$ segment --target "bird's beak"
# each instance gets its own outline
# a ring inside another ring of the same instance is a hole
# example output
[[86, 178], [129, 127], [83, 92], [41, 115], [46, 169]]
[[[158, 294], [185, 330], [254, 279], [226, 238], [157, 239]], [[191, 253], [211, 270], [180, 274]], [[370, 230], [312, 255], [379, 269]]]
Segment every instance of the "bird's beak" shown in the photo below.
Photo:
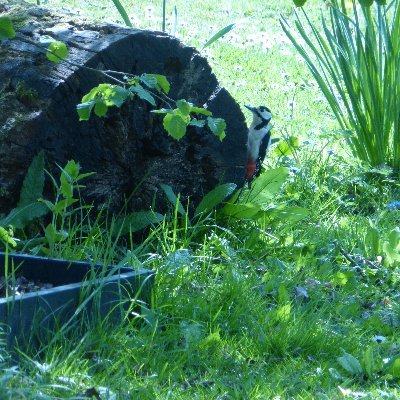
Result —
[[253, 112], [254, 112], [256, 108], [251, 106], [245, 105], [246, 108]]

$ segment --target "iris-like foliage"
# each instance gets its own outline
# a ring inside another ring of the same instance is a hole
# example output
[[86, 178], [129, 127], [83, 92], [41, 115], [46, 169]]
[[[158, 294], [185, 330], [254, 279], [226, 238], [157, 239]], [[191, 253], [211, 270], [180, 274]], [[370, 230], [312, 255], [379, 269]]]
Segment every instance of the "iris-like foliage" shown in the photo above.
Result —
[[353, 6], [349, 11], [344, 0], [331, 0], [329, 7], [329, 18], [322, 16], [322, 32], [308, 17], [303, 8], [297, 13], [295, 24], [299, 35], [296, 35], [283, 16], [280, 22], [286, 34], [304, 59], [327, 100], [343, 132], [354, 156], [368, 162], [373, 166], [388, 165], [398, 171], [400, 167], [400, 0], [394, 0], [386, 6], [378, 3], [373, 6], [359, 6], [353, 1]]

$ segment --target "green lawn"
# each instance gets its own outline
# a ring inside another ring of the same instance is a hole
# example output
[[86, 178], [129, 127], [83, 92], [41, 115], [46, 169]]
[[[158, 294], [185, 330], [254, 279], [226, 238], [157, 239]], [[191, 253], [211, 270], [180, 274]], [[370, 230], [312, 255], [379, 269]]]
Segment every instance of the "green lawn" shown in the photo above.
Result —
[[[273, 218], [222, 222], [213, 215], [191, 224], [172, 213], [161, 225], [154, 227], [142, 244], [133, 240], [113, 242], [106, 223], [79, 221], [71, 230], [78, 239], [69, 241], [68, 246], [54, 249], [54, 254], [82, 258], [89, 252], [98, 258], [116, 262], [133, 255], [144, 266], [157, 271], [151, 307], [115, 328], [78, 319], [49, 345], [20, 355], [17, 363], [4, 352], [3, 373], [0, 377], [0, 399], [100, 398], [105, 399], [316, 399], [395, 399], [400, 397], [400, 345], [398, 332], [400, 324], [400, 264], [398, 231], [400, 210], [388, 207], [400, 194], [398, 181], [366, 167], [351, 157], [337, 131], [339, 126], [307, 68], [281, 30], [279, 19], [281, 14], [293, 21], [292, 1], [205, 1], [189, 4], [181, 0], [167, 2], [167, 31], [172, 32], [174, 4], [178, 11], [177, 34], [185, 43], [199, 48], [222, 27], [235, 22], [236, 28], [209, 48], [200, 51], [208, 59], [222, 85], [226, 87], [240, 104], [268, 105], [273, 113], [273, 135], [278, 138], [298, 137], [300, 145], [291, 155], [279, 156], [272, 150], [266, 163], [265, 177], [274, 169], [288, 167], [289, 174], [282, 188], [272, 196], [258, 199], [263, 208], [300, 207], [310, 213], [300, 220], [283, 212]], [[61, 6], [78, 10], [88, 18], [104, 22], [121, 22], [112, 2], [54, 0], [42, 3], [54, 10]], [[153, 29], [161, 28], [161, 1], [125, 1], [124, 5], [136, 27]], [[325, 12], [322, 2], [310, 0], [306, 7], [313, 20], [318, 21], [320, 9]]]

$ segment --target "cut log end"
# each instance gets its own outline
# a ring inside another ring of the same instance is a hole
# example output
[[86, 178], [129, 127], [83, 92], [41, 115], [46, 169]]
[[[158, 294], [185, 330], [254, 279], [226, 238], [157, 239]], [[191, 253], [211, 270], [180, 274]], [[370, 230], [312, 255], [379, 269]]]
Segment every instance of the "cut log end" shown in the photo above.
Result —
[[[191, 203], [195, 204], [218, 183], [227, 182], [242, 183], [246, 158], [246, 127], [244, 117], [238, 105], [225, 89], [221, 89], [208, 63], [194, 48], [183, 45], [179, 40], [160, 32], [146, 31], [114, 26], [93, 26], [71, 21], [71, 17], [49, 16], [49, 12], [27, 4], [30, 25], [20, 28], [21, 34], [38, 41], [42, 35], [49, 35], [66, 43], [70, 49], [69, 60], [78, 65], [126, 72], [132, 74], [153, 73], [165, 75], [171, 84], [170, 97], [176, 100], [183, 98], [197, 105], [207, 107], [216, 117], [224, 118], [227, 124], [227, 136], [222, 143], [206, 129], [190, 127], [186, 136], [178, 142], [170, 138], [163, 128], [162, 117], [150, 113], [152, 107], [140, 100], [131, 101], [120, 108], [111, 109], [104, 118], [93, 117], [87, 122], [78, 122], [76, 106], [91, 88], [103, 82], [101, 75], [63, 63], [55, 64], [48, 61], [38, 49], [15, 40], [1, 44], [0, 88], [0, 212], [6, 212], [16, 205], [24, 176], [34, 155], [44, 148], [49, 170], [56, 176], [60, 175], [57, 165], [63, 166], [71, 158], [80, 163], [83, 172], [93, 171], [97, 173], [86, 180], [86, 187], [82, 192], [85, 201], [101, 207], [105, 204], [116, 212], [135, 189], [130, 205], [131, 210], [149, 209], [161, 183], [168, 184], [184, 198], [191, 197]], [[157, 204], [163, 211], [166, 205], [160, 196]]]

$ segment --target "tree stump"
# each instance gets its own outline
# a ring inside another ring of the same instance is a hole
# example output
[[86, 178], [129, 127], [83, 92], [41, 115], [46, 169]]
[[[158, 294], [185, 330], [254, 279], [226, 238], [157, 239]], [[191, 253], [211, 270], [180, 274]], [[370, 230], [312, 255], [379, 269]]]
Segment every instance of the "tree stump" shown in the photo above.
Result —
[[[245, 146], [247, 130], [244, 117], [238, 105], [226, 90], [220, 86], [207, 61], [194, 48], [183, 45], [179, 40], [161, 32], [141, 30], [112, 25], [96, 26], [80, 21], [69, 15], [55, 15], [46, 10], [29, 4], [6, 1], [0, 8], [0, 12], [8, 12], [19, 17], [17, 28], [19, 35], [38, 42], [45, 34], [67, 44], [70, 52], [68, 59], [78, 65], [104, 70], [108, 69], [132, 74], [153, 73], [165, 75], [171, 84], [170, 97], [176, 100], [182, 98], [212, 111], [215, 117], [224, 118], [227, 124], [227, 137], [221, 142], [208, 129], [190, 127], [186, 136], [178, 142], [168, 136], [162, 125], [162, 117], [151, 113], [152, 106], [141, 100], [130, 101], [119, 108], [111, 108], [105, 118], [91, 117], [90, 121], [79, 122], [76, 106], [90, 89], [105, 81], [104, 77], [80, 67], [72, 67], [64, 62], [56, 64], [47, 60], [43, 51], [34, 46], [15, 39], [3, 42], [0, 48], [0, 212], [7, 212], [17, 203], [22, 182], [32, 158], [42, 149], [46, 152], [47, 168], [56, 176], [60, 176], [58, 166], [64, 166], [69, 159], [79, 162], [83, 172], [97, 172], [85, 181], [86, 187], [82, 192], [85, 201], [100, 207], [105, 203], [114, 211], [118, 210], [132, 191], [137, 189], [128, 206], [133, 210], [148, 210], [161, 183], [169, 184], [184, 199], [190, 198], [190, 202], [195, 204], [218, 183], [227, 182], [242, 184], [246, 152]], [[156, 209], [166, 209], [161, 196], [157, 196]]]

